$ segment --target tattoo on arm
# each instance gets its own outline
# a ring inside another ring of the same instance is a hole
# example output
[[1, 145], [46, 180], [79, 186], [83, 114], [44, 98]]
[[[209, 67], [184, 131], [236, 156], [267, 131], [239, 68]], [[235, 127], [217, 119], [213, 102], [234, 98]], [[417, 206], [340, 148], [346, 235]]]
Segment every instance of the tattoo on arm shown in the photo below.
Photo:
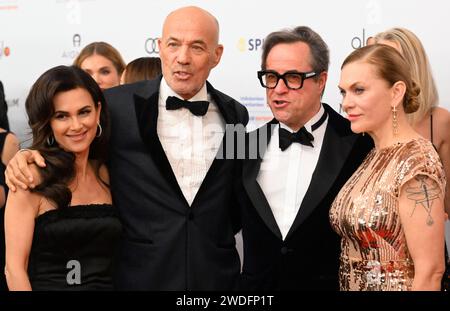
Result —
[[412, 211], [410, 216], [412, 217], [416, 208], [418, 205], [423, 207], [427, 213], [428, 216], [426, 222], [428, 226], [432, 226], [434, 222], [431, 216], [431, 211], [434, 200], [439, 199], [440, 195], [440, 190], [434, 181], [423, 175], [418, 175], [410, 185], [406, 188], [407, 198], [414, 201], [414, 207]]

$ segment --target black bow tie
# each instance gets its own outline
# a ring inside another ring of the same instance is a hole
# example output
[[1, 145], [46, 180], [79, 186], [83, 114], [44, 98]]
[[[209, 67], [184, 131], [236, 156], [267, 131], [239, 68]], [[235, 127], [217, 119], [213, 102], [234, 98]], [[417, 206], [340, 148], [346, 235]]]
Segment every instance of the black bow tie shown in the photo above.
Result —
[[313, 142], [314, 138], [312, 134], [307, 131], [305, 127], [302, 127], [298, 132], [292, 133], [287, 130], [283, 128], [279, 128], [279, 146], [282, 151], [286, 150], [293, 142], [297, 142], [301, 144], [313, 147], [312, 140]]
[[175, 110], [183, 107], [187, 109], [193, 114], [197, 116], [201, 116], [205, 115], [208, 109], [209, 102], [207, 101], [190, 101], [184, 100], [174, 96], [169, 96], [166, 101], [166, 109], [169, 110]]
[[[314, 137], [311, 133], [307, 131], [305, 127], [302, 127], [298, 132], [292, 133], [285, 129], [280, 127], [279, 130], [279, 148], [283, 151], [287, 149], [293, 142], [296, 142], [307, 146], [314, 147], [312, 143], [314, 141]], [[316, 123], [311, 126], [312, 132], [321, 126], [326, 119], [327, 113], [325, 112], [322, 116]]]

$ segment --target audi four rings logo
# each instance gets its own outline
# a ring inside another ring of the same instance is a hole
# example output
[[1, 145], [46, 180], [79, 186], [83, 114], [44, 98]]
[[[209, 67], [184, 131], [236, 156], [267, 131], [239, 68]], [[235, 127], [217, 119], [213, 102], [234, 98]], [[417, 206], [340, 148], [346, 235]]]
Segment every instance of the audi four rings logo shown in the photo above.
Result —
[[159, 54], [158, 42], [158, 38], [148, 38], [145, 42], [145, 51], [149, 54]]

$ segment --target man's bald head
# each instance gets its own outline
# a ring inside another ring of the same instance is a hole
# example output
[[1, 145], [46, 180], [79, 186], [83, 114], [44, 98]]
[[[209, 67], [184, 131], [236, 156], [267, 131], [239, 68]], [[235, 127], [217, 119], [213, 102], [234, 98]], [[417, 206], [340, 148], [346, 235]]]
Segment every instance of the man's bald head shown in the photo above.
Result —
[[158, 41], [163, 75], [165, 80], [172, 90], [185, 99], [193, 97], [205, 84], [211, 69], [215, 67], [220, 61], [223, 51], [223, 46], [218, 43], [219, 37], [219, 26], [215, 17], [208, 12], [198, 7], [190, 6], [178, 9], [170, 13], [167, 17], [163, 25], [162, 37]]
[[217, 45], [219, 41], [219, 25], [218, 21], [212, 14], [205, 10], [201, 8], [194, 6], [187, 6], [175, 10], [170, 13], [166, 18], [163, 25], [163, 31], [162, 29], [163, 37], [168, 25], [180, 20], [189, 21], [202, 25], [206, 28], [203, 29], [208, 29], [214, 37], [214, 41]]

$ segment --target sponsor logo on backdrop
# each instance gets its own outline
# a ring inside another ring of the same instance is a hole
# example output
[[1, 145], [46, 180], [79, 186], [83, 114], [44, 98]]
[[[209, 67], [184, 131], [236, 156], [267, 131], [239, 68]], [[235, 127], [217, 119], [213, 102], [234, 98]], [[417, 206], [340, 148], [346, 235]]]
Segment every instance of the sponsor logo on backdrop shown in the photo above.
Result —
[[265, 97], [257, 96], [243, 96], [239, 98], [239, 101], [248, 108], [264, 108], [266, 105], [266, 101]]
[[274, 118], [273, 115], [270, 114], [270, 112], [266, 113], [268, 114], [254, 115], [253, 115], [249, 117], [249, 121], [258, 122], [267, 122], [273, 119]]
[[18, 8], [18, 0], [0, 0], [0, 10], [17, 10]]
[[237, 46], [236, 44], [237, 48], [240, 52], [247, 52], [245, 51], [253, 52], [260, 51], [262, 48], [264, 41], [264, 39], [260, 38], [251, 38], [247, 39], [243, 37], [242, 37], [238, 39]]
[[81, 45], [82, 39], [80, 34], [77, 33], [72, 35], [71, 40], [72, 44], [72, 48], [67, 50], [64, 50], [62, 53], [62, 58], [70, 59], [71, 60], [75, 59], [78, 55], [79, 54]]
[[357, 49], [363, 47], [367, 45], [367, 41], [368, 37], [366, 37], [366, 33], [364, 28], [363, 27], [361, 34], [359, 35], [354, 36], [351, 41], [351, 45], [353, 49]]
[[146, 53], [150, 55], [155, 54], [159, 54], [158, 39], [159, 38], [147, 38], [145, 41], [144, 46]]
[[250, 121], [259, 124], [264, 123], [270, 121], [273, 117], [266, 103], [266, 98], [262, 96], [239, 96], [239, 101], [249, 110], [250, 114]]
[[11, 51], [10, 47], [6, 45], [4, 41], [0, 41], [0, 59], [3, 59], [1, 58], [10, 56], [11, 52]]

